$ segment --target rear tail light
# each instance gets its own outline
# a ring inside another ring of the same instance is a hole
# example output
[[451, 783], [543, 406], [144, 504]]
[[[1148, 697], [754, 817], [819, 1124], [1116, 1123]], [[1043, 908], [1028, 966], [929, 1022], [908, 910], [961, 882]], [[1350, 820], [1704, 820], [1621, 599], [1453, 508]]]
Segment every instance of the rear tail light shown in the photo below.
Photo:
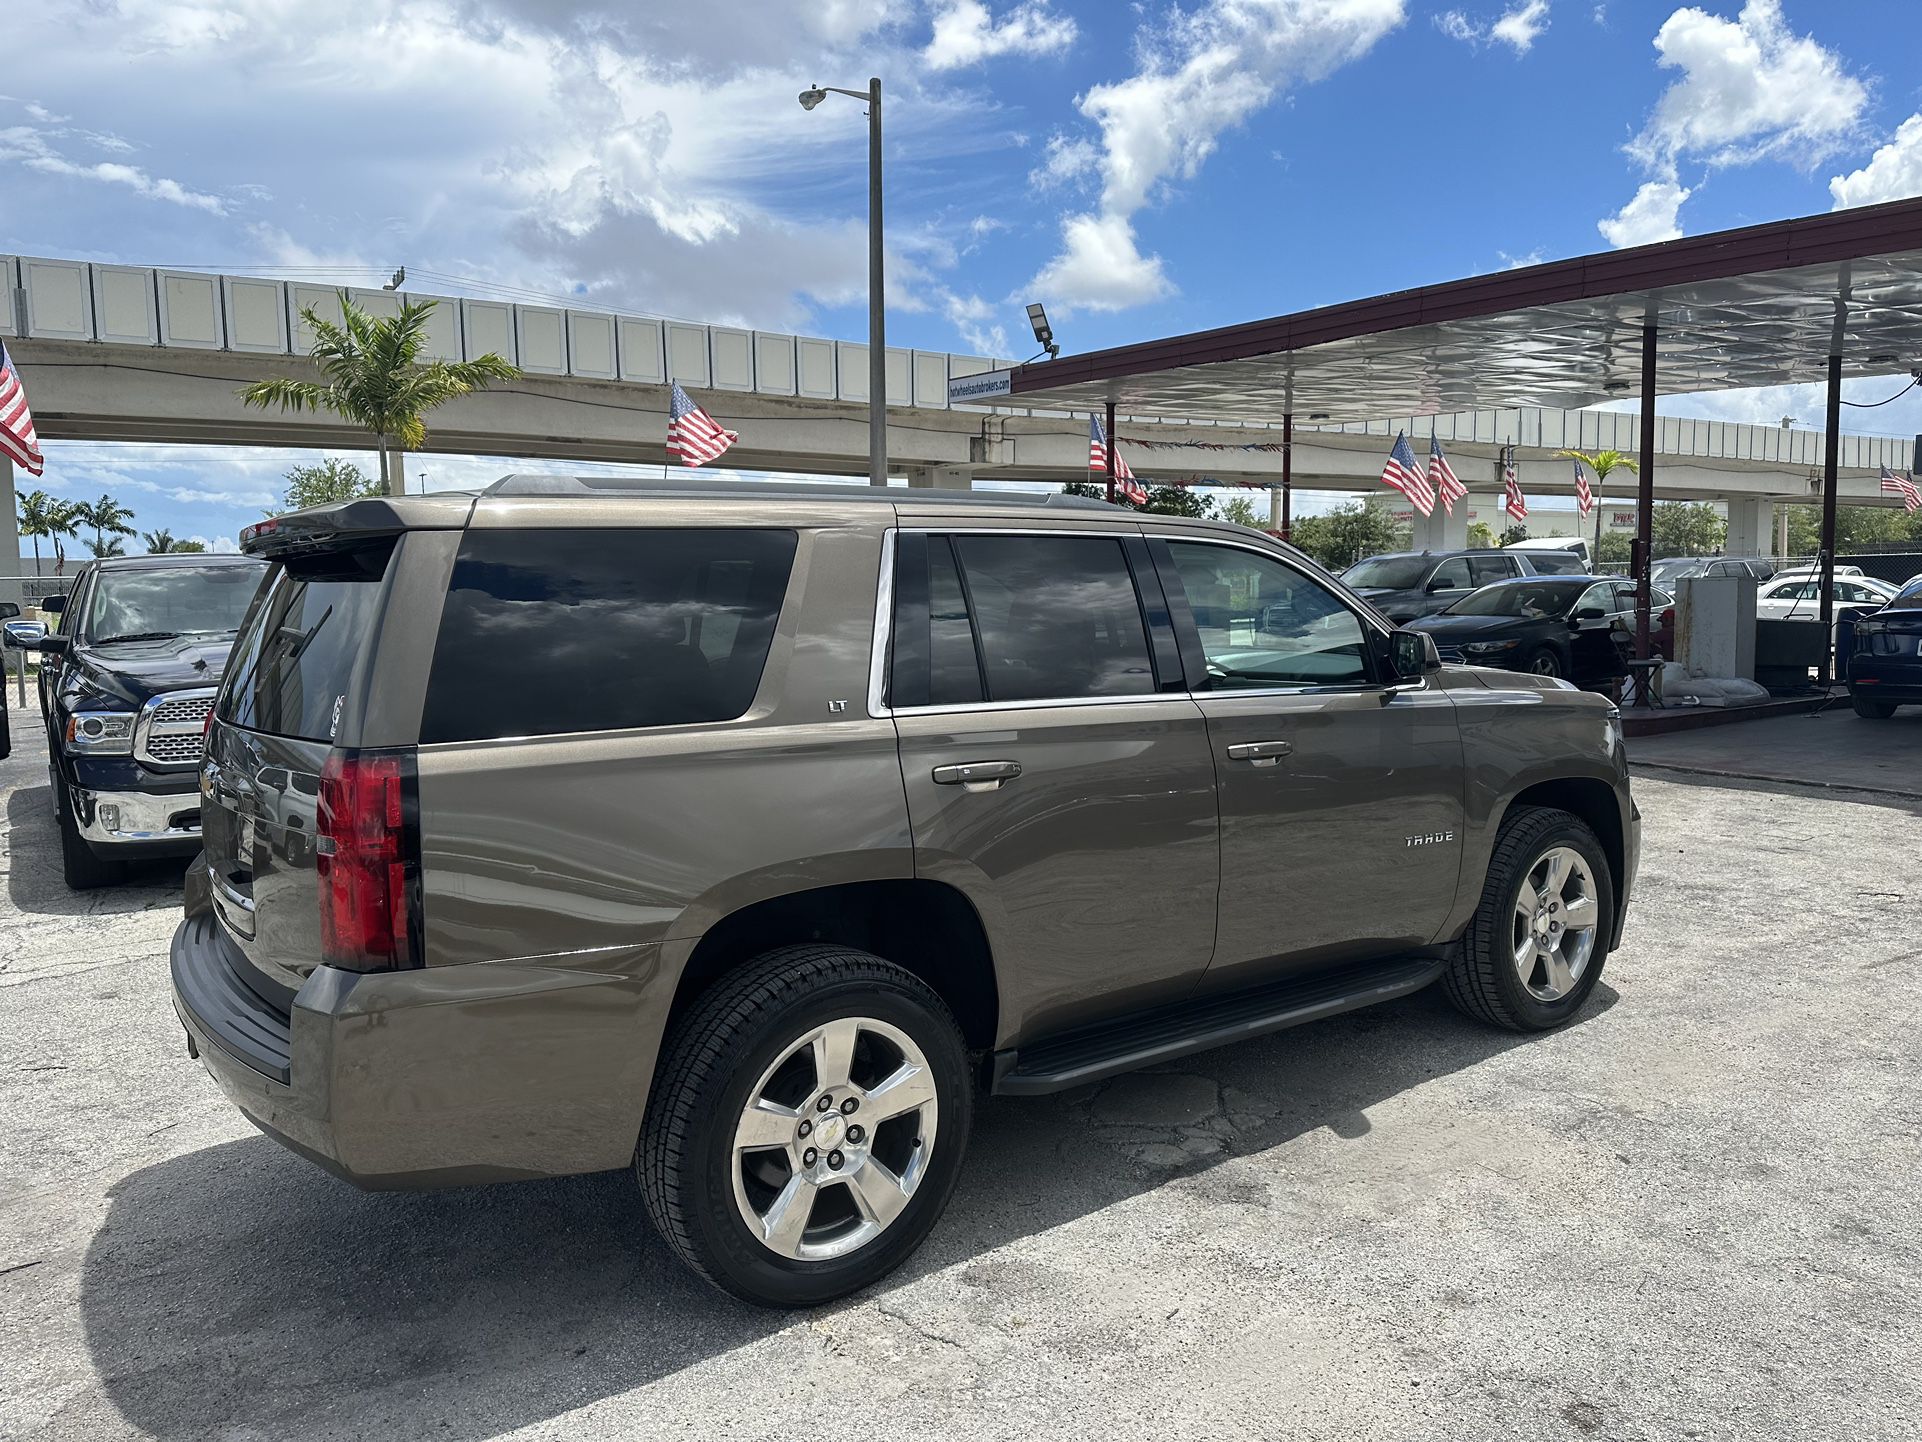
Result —
[[356, 972], [403, 969], [422, 965], [419, 837], [417, 779], [412, 748], [386, 750], [331, 750], [322, 772], [318, 799], [316, 863], [321, 914], [323, 958], [329, 965]]

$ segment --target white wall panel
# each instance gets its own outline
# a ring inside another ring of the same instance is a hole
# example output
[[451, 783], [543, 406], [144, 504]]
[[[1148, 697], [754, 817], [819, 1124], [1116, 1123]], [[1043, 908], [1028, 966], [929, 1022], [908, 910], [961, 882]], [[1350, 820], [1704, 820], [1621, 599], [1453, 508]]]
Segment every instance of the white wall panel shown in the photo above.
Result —
[[349, 298], [359, 309], [373, 316], [385, 319], [397, 317], [403, 303], [403, 296], [396, 292], [377, 289], [354, 289], [349, 291]]
[[85, 263], [22, 257], [20, 262], [21, 282], [26, 292], [26, 334], [35, 337], [69, 340], [93, 340], [93, 305]]
[[558, 309], [517, 304], [514, 308], [520, 359], [518, 363], [523, 371], [533, 374], [567, 374], [565, 313]]
[[280, 282], [238, 277], [221, 277], [227, 349], [245, 352], [286, 353], [289, 348], [288, 316], [285, 286]]
[[948, 356], [944, 353], [913, 351], [913, 405], [946, 409], [947, 403]]
[[797, 393], [797, 380], [795, 336], [755, 331], [754, 338], [756, 388], [760, 393], [792, 396]]
[[817, 399], [834, 399], [837, 395], [837, 370], [836, 343], [824, 339], [801, 337], [796, 340], [798, 393], [802, 396]]
[[752, 331], [722, 326], [708, 326], [713, 384], [718, 389], [747, 391], [754, 389], [753, 348]]
[[664, 384], [666, 379], [662, 322], [653, 319], [622, 316], [617, 323], [620, 377], [625, 380], [650, 384]]
[[707, 326], [670, 321], [664, 323], [668, 378], [685, 386], [708, 387], [711, 381]]
[[835, 345], [838, 376], [838, 393], [841, 400], [864, 403], [869, 397], [868, 348], [865, 344], [837, 341]]
[[170, 347], [197, 348], [219, 348], [223, 342], [220, 278], [215, 275], [160, 270], [157, 274], [158, 315], [160, 343]]
[[18, 273], [15, 258], [11, 256], [0, 256], [0, 333], [17, 334], [18, 320], [15, 315], [15, 288], [18, 283], [17, 277]]
[[464, 358], [471, 360], [488, 353], [497, 354], [511, 363], [518, 363], [519, 350], [514, 327], [514, 309], [509, 303], [463, 299], [460, 303]]
[[912, 404], [912, 352], [906, 349], [890, 347], [886, 351], [885, 368], [886, 402], [892, 406], [907, 406]]
[[288, 319], [291, 348], [296, 354], [306, 355], [311, 352], [314, 334], [302, 313], [311, 309], [317, 318], [337, 324], [342, 322], [339, 287], [295, 282], [288, 285]]
[[425, 330], [425, 342], [421, 354], [423, 360], [457, 362], [464, 358], [460, 302], [452, 298], [409, 296], [408, 299], [418, 302], [433, 299], [437, 302], [427, 318]]
[[571, 373], [577, 376], [596, 379], [614, 379], [618, 374], [616, 352], [615, 319], [611, 314], [570, 310], [567, 314], [568, 352]]
[[154, 272], [146, 267], [95, 265], [90, 268], [95, 318], [95, 337], [104, 342], [151, 346], [160, 343]]

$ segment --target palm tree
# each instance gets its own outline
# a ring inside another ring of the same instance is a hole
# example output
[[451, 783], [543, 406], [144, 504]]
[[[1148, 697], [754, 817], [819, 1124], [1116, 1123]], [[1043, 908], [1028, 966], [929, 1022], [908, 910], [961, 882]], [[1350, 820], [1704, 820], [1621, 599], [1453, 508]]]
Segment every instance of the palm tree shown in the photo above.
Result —
[[96, 503], [79, 503], [76, 509], [80, 521], [93, 529], [92, 554], [98, 556], [124, 553], [124, 547], [109, 550], [110, 545], [118, 547], [119, 541], [108, 542], [107, 537], [123, 537], [135, 534], [134, 529], [126, 523], [132, 519], [133, 513], [109, 495], [103, 494]]
[[163, 528], [152, 532], [142, 533], [141, 540], [150, 554], [165, 554], [175, 552], [178, 543], [170, 530]]
[[45, 490], [34, 490], [18, 496], [18, 528], [20, 534], [33, 539], [36, 577], [40, 574], [41, 560], [39, 544], [41, 538], [51, 536], [49, 525], [53, 509], [58, 503]]
[[82, 521], [82, 507], [76, 503], [49, 497], [46, 525], [46, 532], [52, 539], [56, 555], [56, 575], [64, 575], [65, 555], [63, 539], [76, 536]]
[[1603, 521], [1599, 494], [1606, 477], [1615, 469], [1624, 469], [1632, 473], [1639, 470], [1638, 462], [1632, 456], [1613, 450], [1604, 450], [1592, 454], [1576, 450], [1563, 450], [1556, 453], [1558, 457], [1572, 460], [1587, 466], [1595, 476], [1596, 526], [1592, 564], [1599, 564]]
[[437, 302], [404, 301], [398, 315], [387, 319], [369, 315], [341, 293], [342, 322], [337, 325], [305, 307], [301, 314], [315, 334], [309, 354], [324, 378], [320, 381], [279, 378], [250, 384], [239, 391], [243, 403], [265, 409], [328, 411], [373, 433], [380, 454], [382, 475], [390, 495], [405, 489], [401, 457], [426, 441], [425, 413], [448, 400], [482, 389], [493, 381], [519, 378], [520, 371], [494, 352], [466, 362], [418, 362], [426, 340], [426, 323]]

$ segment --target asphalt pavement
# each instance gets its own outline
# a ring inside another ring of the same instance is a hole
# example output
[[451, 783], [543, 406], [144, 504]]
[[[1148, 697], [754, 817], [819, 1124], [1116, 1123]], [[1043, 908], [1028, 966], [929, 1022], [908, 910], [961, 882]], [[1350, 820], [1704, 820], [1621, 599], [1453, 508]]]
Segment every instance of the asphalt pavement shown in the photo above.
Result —
[[0, 1436], [58, 1439], [661, 1438], [1385, 1439], [1580, 1438], [1878, 1439], [1921, 1436], [1922, 1060], [1918, 1060], [1922, 801], [1654, 771], [1637, 779], [1647, 847], [1627, 940], [1577, 1024], [1528, 1041], [1480, 1027], [1424, 995], [1055, 1098], [986, 1103], [953, 1208], [911, 1265], [871, 1293], [813, 1313], [776, 1314], [733, 1303], [688, 1278], [654, 1237], [626, 1174], [408, 1196], [359, 1194], [251, 1130], [187, 1056], [167, 998], [164, 946], [179, 909], [179, 867], [154, 867], [122, 889], [76, 896], [60, 884], [42, 750], [16, 711], [16, 758], [0, 765], [6, 882], [0, 916]]

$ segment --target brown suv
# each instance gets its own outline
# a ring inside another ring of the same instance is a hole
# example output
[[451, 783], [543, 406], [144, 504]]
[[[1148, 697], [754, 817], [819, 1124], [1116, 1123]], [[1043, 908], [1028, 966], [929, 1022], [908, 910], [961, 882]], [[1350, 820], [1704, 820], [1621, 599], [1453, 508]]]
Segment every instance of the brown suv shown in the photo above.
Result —
[[244, 545], [275, 563], [237, 642], [209, 729], [202, 780], [205, 847], [171, 951], [175, 1001], [193, 1051], [259, 1126], [352, 1182], [391, 1189], [635, 1167], [660, 1234], [718, 1286], [767, 1304], [815, 1303], [869, 1283], [900, 1262], [931, 1229], [956, 1183], [977, 1092], [1046, 1092], [1442, 983], [1473, 1016], [1521, 1030], [1555, 1027], [1582, 1006], [1618, 936], [1639, 848], [1618, 722], [1607, 702], [1548, 678], [1439, 665], [1425, 636], [1392, 630], [1362, 601], [1294, 550], [1247, 530], [1052, 497], [512, 476], [482, 494], [347, 502], [262, 524]]

